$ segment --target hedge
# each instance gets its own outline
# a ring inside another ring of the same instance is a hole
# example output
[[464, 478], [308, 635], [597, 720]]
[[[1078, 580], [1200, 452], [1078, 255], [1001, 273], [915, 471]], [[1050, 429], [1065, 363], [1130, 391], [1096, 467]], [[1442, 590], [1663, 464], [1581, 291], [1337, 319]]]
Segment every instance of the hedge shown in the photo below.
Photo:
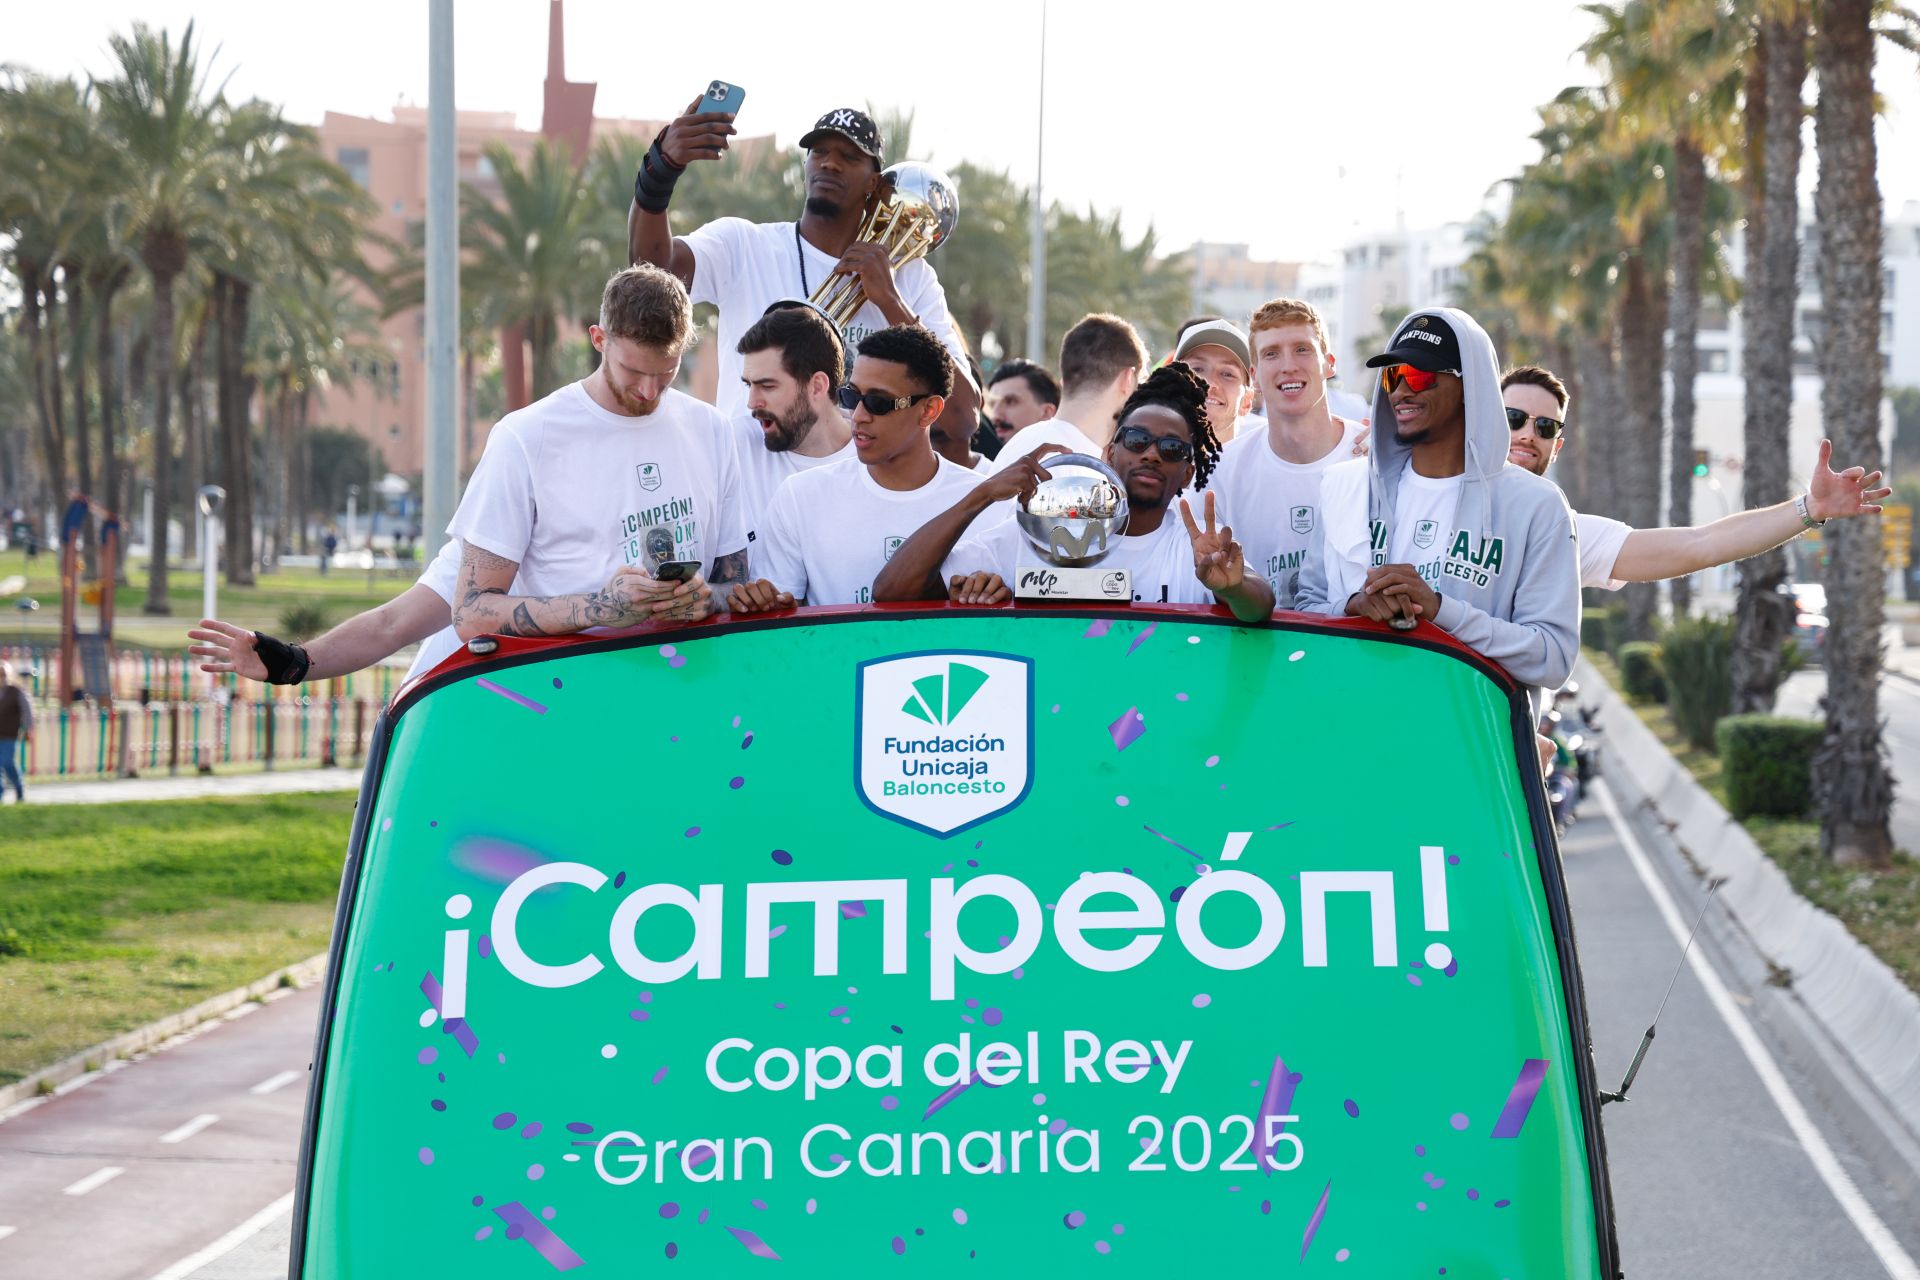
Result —
[[1617, 656], [1624, 692], [1631, 697], [1664, 703], [1667, 693], [1659, 658], [1659, 645], [1648, 642], [1632, 642], [1621, 645]]
[[1720, 719], [1716, 734], [1729, 810], [1737, 820], [1756, 815], [1796, 817], [1812, 812], [1812, 759], [1824, 736], [1823, 722], [1764, 715], [1738, 715]]

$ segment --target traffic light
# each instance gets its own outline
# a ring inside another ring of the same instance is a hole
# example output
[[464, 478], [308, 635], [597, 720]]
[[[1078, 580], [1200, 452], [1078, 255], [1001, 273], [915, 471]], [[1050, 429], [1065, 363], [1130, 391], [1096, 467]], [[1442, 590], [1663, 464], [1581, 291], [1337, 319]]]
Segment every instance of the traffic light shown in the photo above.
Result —
[[1710, 472], [1710, 455], [1707, 449], [1696, 449], [1694, 453], [1693, 474], [1696, 478], [1706, 478]]

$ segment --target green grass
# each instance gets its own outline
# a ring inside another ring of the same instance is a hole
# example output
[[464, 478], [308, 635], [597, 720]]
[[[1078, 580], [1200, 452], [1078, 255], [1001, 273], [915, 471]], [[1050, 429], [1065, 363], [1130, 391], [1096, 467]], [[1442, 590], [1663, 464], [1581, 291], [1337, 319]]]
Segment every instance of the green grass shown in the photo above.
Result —
[[[1904, 851], [1896, 855], [1893, 865], [1885, 870], [1835, 865], [1821, 853], [1819, 822], [1813, 818], [1787, 819], [1755, 816], [1742, 823], [1757, 845], [1778, 865], [1801, 896], [1840, 919], [1851, 933], [1888, 965], [1911, 988], [1920, 993], [1920, 862]], [[1628, 699], [1635, 712], [1691, 774], [1724, 807], [1727, 803], [1719, 757], [1690, 747], [1678, 730], [1666, 706]], [[1618, 690], [1617, 666], [1604, 654], [1585, 649], [1584, 656]]]
[[[258, 575], [255, 586], [236, 588], [220, 583], [218, 595], [220, 617], [237, 625], [278, 632], [281, 611], [294, 604], [321, 604], [335, 622], [387, 601], [411, 586], [420, 571], [417, 563], [412, 572], [377, 574], [369, 590], [366, 572], [337, 569], [323, 577], [316, 569], [285, 569]], [[146, 599], [146, 565], [144, 559], [131, 565], [128, 584], [115, 592], [115, 633], [119, 642], [177, 651], [187, 647], [186, 629], [201, 617], [201, 576], [197, 567], [174, 568], [169, 577], [168, 601], [173, 611], [170, 617], [147, 617], [141, 612]], [[0, 582], [19, 575], [26, 578], [25, 586], [0, 600], [0, 642], [17, 642], [24, 628], [31, 643], [52, 643], [57, 634], [60, 612], [59, 561], [56, 553], [43, 553], [29, 563], [22, 549], [0, 551]], [[97, 626], [97, 605], [83, 602], [78, 613], [83, 630]], [[13, 601], [22, 595], [38, 599], [40, 609], [24, 616], [13, 609]]]
[[87, 1047], [325, 950], [356, 797], [344, 792], [106, 805], [8, 808], [0, 822], [6, 853], [0, 855], [0, 1085]]

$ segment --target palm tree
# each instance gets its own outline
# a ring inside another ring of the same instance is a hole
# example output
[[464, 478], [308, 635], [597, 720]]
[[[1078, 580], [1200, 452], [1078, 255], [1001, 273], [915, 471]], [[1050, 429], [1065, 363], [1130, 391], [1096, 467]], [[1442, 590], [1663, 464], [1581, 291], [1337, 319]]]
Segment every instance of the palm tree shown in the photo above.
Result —
[[[1813, 49], [1819, 88], [1815, 121], [1818, 164], [1815, 210], [1820, 231], [1818, 264], [1824, 324], [1818, 347], [1822, 379], [1822, 414], [1843, 456], [1871, 469], [1880, 467], [1879, 412], [1881, 397], [1882, 203], [1877, 183], [1873, 71], [1876, 49], [1875, 0], [1823, 0]], [[1882, 533], [1874, 522], [1842, 521], [1827, 531], [1830, 622], [1826, 654], [1826, 735], [1813, 763], [1825, 854], [1838, 862], [1890, 866], [1893, 847], [1889, 824], [1893, 791], [1879, 710], [1884, 576]]]
[[147, 596], [142, 611], [159, 616], [172, 613], [167, 594], [168, 525], [173, 487], [172, 380], [171, 360], [175, 345], [174, 282], [187, 267], [191, 234], [208, 210], [217, 155], [215, 120], [206, 97], [207, 75], [194, 46], [191, 22], [176, 45], [170, 35], [136, 22], [132, 35], [110, 38], [119, 74], [95, 85], [102, 121], [124, 153], [127, 170], [138, 179], [120, 192], [119, 221], [153, 282], [153, 357], [164, 362], [152, 379], [154, 406], [154, 524]]
[[[1794, 314], [1799, 288], [1798, 179], [1801, 161], [1802, 93], [1807, 70], [1808, 10], [1799, 0], [1760, 6], [1753, 58], [1763, 74], [1758, 86], [1750, 76], [1744, 117], [1750, 177], [1743, 300], [1744, 448], [1744, 499], [1748, 506], [1776, 503], [1789, 496], [1788, 451], [1792, 394]], [[1740, 562], [1731, 671], [1733, 713], [1771, 712], [1780, 676], [1780, 650], [1791, 621], [1791, 604], [1781, 590], [1786, 580], [1786, 557], [1778, 549]]]
[[[1615, 122], [1625, 140], [1642, 142], [1664, 137], [1670, 141], [1671, 160], [1667, 168], [1672, 216], [1672, 291], [1669, 303], [1671, 410], [1667, 523], [1691, 525], [1698, 317], [1703, 285], [1717, 262], [1717, 241], [1710, 231], [1709, 206], [1725, 202], [1713, 173], [1726, 165], [1734, 148], [1745, 28], [1725, 21], [1719, 0], [1628, 0], [1622, 5], [1590, 4], [1583, 7], [1599, 20], [1599, 29], [1582, 47], [1588, 61], [1606, 76], [1619, 101]], [[1669, 584], [1675, 614], [1688, 612], [1691, 582], [1680, 577]]]
[[490, 328], [522, 327], [531, 348], [532, 397], [541, 398], [559, 386], [556, 362], [559, 322], [579, 313], [581, 299], [589, 289], [597, 298], [600, 282], [581, 269], [582, 261], [606, 261], [610, 251], [593, 224], [593, 201], [566, 148], [543, 139], [522, 164], [506, 146], [495, 143], [484, 151], [502, 190], [498, 205], [464, 183], [462, 242], [469, 258], [463, 267], [463, 289], [484, 300]]

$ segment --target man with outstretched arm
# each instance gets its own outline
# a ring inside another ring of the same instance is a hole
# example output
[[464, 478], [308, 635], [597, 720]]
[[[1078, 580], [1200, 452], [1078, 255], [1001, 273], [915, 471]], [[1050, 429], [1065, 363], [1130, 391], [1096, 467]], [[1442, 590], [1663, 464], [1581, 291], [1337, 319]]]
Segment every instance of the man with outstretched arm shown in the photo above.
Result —
[[1580, 609], [1578, 559], [1571, 512], [1557, 487], [1507, 462], [1509, 441], [1493, 343], [1465, 311], [1445, 308], [1415, 312], [1396, 328], [1388, 350], [1367, 363], [1381, 371], [1373, 409], [1371, 455], [1334, 465], [1322, 479], [1323, 518], [1308, 551], [1295, 607], [1324, 614], [1360, 616], [1383, 622], [1425, 618], [1502, 666], [1524, 684], [1556, 688], [1569, 676], [1577, 652]]
[[[1220, 450], [1207, 416], [1208, 384], [1178, 361], [1158, 369], [1124, 402], [1117, 431], [1103, 458], [1127, 486], [1128, 525], [1098, 564], [1105, 570], [1127, 569], [1136, 602], [1184, 604], [1225, 603], [1242, 621], [1263, 618], [1272, 612], [1273, 598], [1265, 579], [1245, 574], [1244, 554], [1230, 527], [1217, 528], [1213, 494], [1205, 495], [1203, 531], [1185, 500], [1180, 501], [1184, 527], [1169, 520], [1171, 500], [1191, 483], [1203, 484]], [[1049, 443], [1012, 462], [920, 529], [888, 562], [873, 586], [876, 601], [948, 598], [962, 604], [998, 605], [1013, 598], [1007, 582], [1016, 579], [1022, 565], [1041, 563], [1016, 522], [1011, 500], [1024, 498], [1049, 476], [1045, 460], [1065, 447]]]
[[[1759, 555], [1833, 519], [1880, 514], [1879, 502], [1891, 494], [1879, 471], [1868, 473], [1861, 467], [1831, 469], [1832, 443], [1823, 439], [1806, 493], [1785, 502], [1735, 513], [1701, 526], [1637, 529], [1608, 517], [1577, 513], [1582, 586], [1616, 590], [1631, 582], [1650, 582], [1678, 577]], [[1538, 366], [1519, 366], [1504, 373], [1501, 386], [1510, 433], [1509, 461], [1543, 478], [1565, 444], [1570, 398], [1564, 383], [1551, 371]]]
[[717, 219], [680, 238], [673, 235], [667, 212], [674, 185], [689, 164], [722, 158], [735, 131], [732, 114], [699, 111], [699, 99], [658, 134], [637, 176], [628, 219], [629, 261], [666, 268], [687, 286], [695, 303], [714, 303], [719, 309], [718, 409], [730, 420], [744, 412], [737, 342], [772, 302], [785, 298], [807, 299], [832, 275], [857, 275], [868, 300], [846, 323], [843, 340], [851, 348], [868, 334], [888, 326], [918, 323], [933, 332], [956, 360], [964, 358], [937, 275], [924, 257], [894, 268], [888, 251], [876, 243], [856, 240], [868, 204], [882, 185], [884, 141], [870, 116], [849, 107], [826, 112], [803, 137], [805, 202], [797, 222], [754, 223], [734, 216]]

